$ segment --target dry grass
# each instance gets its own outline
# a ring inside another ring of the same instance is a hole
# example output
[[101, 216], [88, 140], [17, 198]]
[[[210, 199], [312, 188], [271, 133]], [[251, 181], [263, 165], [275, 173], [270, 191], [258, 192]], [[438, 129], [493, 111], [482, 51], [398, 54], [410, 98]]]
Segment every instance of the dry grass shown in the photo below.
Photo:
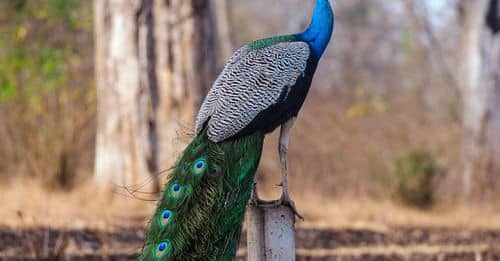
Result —
[[154, 208], [155, 203], [134, 199], [131, 195], [121, 194], [116, 194], [112, 197], [108, 194], [100, 193], [89, 184], [80, 184], [79, 188], [72, 191], [48, 191], [40, 186], [40, 182], [24, 180], [12, 180], [7, 184], [3, 184], [0, 188], [0, 213], [2, 217], [0, 225], [4, 225], [12, 227], [27, 227], [38, 226], [58, 228], [72, 228], [76, 229], [89, 228], [103, 230], [111, 229], [115, 227], [133, 225], [138, 223], [142, 224]]
[[500, 229], [500, 211], [493, 207], [468, 207], [464, 205], [446, 206], [438, 206], [429, 211], [424, 211], [403, 206], [388, 200], [384, 200], [376, 201], [364, 198], [320, 199], [308, 198], [298, 198], [297, 203], [298, 207], [305, 215], [307, 221], [298, 223], [298, 227], [330, 228], [346, 228], [365, 229], [385, 231], [393, 226], [439, 227], [459, 227], [475, 229], [479, 228]]
[[[50, 192], [44, 189], [35, 181], [27, 181], [13, 180], [8, 184], [4, 184], [0, 189], [0, 213], [2, 217], [0, 225], [17, 228], [38, 226], [67, 229], [82, 229], [87, 228], [108, 231], [115, 228], [139, 225], [145, 225], [148, 218], [154, 209], [155, 203], [136, 199], [129, 195], [115, 194], [113, 198], [108, 195], [99, 193], [88, 184], [84, 184], [74, 191], [68, 192]], [[341, 198], [332, 198], [301, 194], [297, 194], [295, 198], [299, 210], [305, 215], [306, 221], [297, 223], [298, 227], [333, 228], [350, 228], [380, 230], [385, 230], [393, 226], [420, 226], [487, 228], [500, 229], [500, 211], [493, 207], [468, 207], [460, 205], [450, 206], [438, 206], [429, 211], [407, 208], [387, 200], [376, 201], [371, 199], [347, 197]], [[272, 197], [275, 193], [264, 192], [263, 196]]]
[[[1, 218], [0, 227], [23, 231], [28, 242], [28, 251], [13, 247], [1, 253], [0, 257], [17, 257], [22, 255], [40, 258], [48, 258], [62, 256], [81, 256], [85, 255], [101, 257], [105, 260], [111, 256], [134, 256], [140, 249], [143, 234], [114, 243], [112, 233], [120, 234], [128, 227], [137, 233], [142, 233], [141, 227], [145, 227], [148, 219], [154, 209], [155, 203], [136, 199], [129, 195], [116, 194], [112, 197], [98, 192], [89, 184], [82, 184], [78, 189], [68, 192], [51, 192], [43, 189], [37, 181], [12, 180], [9, 184], [0, 185], [0, 212]], [[404, 207], [387, 200], [374, 200], [365, 198], [343, 197], [330, 198], [297, 193], [295, 199], [299, 209], [305, 217], [306, 221], [297, 221], [297, 227], [303, 230], [309, 228], [322, 229], [353, 229], [357, 231], [367, 230], [390, 235], [397, 227], [458, 228], [456, 231], [482, 229], [500, 229], [500, 211], [492, 207], [482, 208], [459, 206], [438, 207], [427, 212]], [[341, 246], [333, 249], [313, 248], [298, 248], [297, 253], [304, 257], [316, 257], [376, 255], [393, 255], [410, 256], [415, 254], [436, 255], [443, 256], [450, 253], [474, 253], [480, 255], [489, 251], [491, 246], [479, 242], [457, 247], [451, 240], [448, 245], [418, 244], [405, 245], [391, 244], [387, 245]], [[82, 235], [91, 231], [99, 237], [96, 242], [78, 241], [74, 234], [69, 236], [72, 230], [78, 230]], [[49, 243], [49, 228], [55, 228], [58, 234], [55, 243]], [[262, 195], [271, 198], [275, 196], [275, 191], [263, 191]], [[82, 246], [91, 244], [97, 244], [101, 247], [97, 249]], [[240, 249], [239, 257], [246, 255], [244, 249]], [[120, 238], [131, 234], [124, 233]]]

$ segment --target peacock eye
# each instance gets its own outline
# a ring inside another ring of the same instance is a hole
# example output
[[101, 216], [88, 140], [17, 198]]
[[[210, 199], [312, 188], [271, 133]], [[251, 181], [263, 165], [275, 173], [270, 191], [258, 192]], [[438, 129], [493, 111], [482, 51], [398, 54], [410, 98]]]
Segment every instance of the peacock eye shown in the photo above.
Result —
[[203, 173], [206, 169], [206, 165], [207, 165], [205, 160], [204, 159], [200, 159], [196, 161], [195, 162], [193, 166], [193, 172], [195, 175], [199, 175]]
[[164, 210], [161, 215], [160, 218], [160, 224], [163, 226], [167, 225], [171, 219], [172, 217], [172, 211], [168, 210]]
[[171, 188], [171, 195], [175, 197], [178, 197], [180, 194], [182, 190], [182, 186], [176, 183], [174, 183]]
[[175, 182], [170, 185], [169, 185], [168, 189], [165, 190], [166, 195], [171, 199], [176, 201], [184, 197], [188, 196], [191, 190], [191, 186], [189, 185], [180, 185], [179, 183]]
[[162, 213], [162, 217], [165, 219], [166, 219], [170, 218], [171, 214], [171, 211], [170, 210], [166, 210]]
[[200, 161], [196, 164], [196, 168], [199, 169], [200, 169], [204, 166], [204, 162], [202, 161]]
[[168, 242], [162, 242], [157, 245], [156, 250], [155, 256], [158, 258], [160, 258], [162, 257], [168, 252], [169, 244]]
[[216, 174], [220, 172], [220, 168], [218, 166], [214, 165], [212, 166], [211, 166], [209, 171], [211, 175], [212, 174]]

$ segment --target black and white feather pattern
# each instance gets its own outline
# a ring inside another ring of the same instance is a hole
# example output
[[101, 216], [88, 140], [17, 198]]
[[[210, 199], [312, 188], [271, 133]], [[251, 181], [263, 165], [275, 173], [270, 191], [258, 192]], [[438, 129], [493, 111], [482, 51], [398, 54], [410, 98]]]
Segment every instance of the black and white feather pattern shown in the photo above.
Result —
[[243, 129], [261, 112], [277, 102], [284, 89], [292, 87], [298, 78], [305, 70], [310, 53], [309, 45], [304, 42], [287, 42], [276, 44], [259, 50], [251, 51], [245, 46], [235, 52], [220, 75], [208, 93], [199, 111], [195, 125], [195, 130], [198, 134], [207, 120], [208, 129], [207, 133], [210, 140], [214, 142], [220, 142], [233, 136]]

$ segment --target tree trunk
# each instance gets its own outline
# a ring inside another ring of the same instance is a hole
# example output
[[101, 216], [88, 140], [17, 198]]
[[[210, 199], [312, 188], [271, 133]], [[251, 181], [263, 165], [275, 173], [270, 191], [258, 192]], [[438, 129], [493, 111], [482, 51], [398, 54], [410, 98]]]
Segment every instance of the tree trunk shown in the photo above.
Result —
[[234, 49], [234, 45], [233, 34], [231, 30], [231, 25], [230, 4], [229, 0], [214, 0], [214, 3], [216, 11], [216, 17], [218, 33], [219, 45], [220, 61], [224, 63], [228, 60], [235, 50]]
[[475, 1], [463, 0], [460, 7], [460, 16], [463, 29], [462, 42], [462, 64], [460, 73], [464, 99], [463, 138], [462, 156], [463, 160], [463, 183], [464, 195], [468, 198], [474, 194], [480, 195], [486, 191], [490, 191], [495, 187], [496, 181], [500, 176], [500, 166], [499, 151], [500, 132], [498, 127], [500, 119], [500, 111], [494, 106], [498, 106], [500, 83], [498, 73], [500, 64], [499, 47], [500, 35], [489, 28], [486, 19], [489, 9], [493, 6], [489, 0], [479, 0]]
[[157, 175], [159, 167], [166, 170], [173, 161], [173, 153], [179, 151], [174, 141], [177, 136], [177, 130], [184, 124], [190, 124], [206, 90], [210, 87], [215, 67], [213, 28], [210, 1], [160, 0], [94, 0], [95, 21], [96, 67], [96, 79], [98, 102], [98, 119], [95, 168], [95, 182], [102, 187], [109, 187], [113, 184], [128, 187], [137, 186], [142, 191], [159, 190], [159, 184]]
[[159, 165], [161, 169], [166, 169], [173, 163], [177, 154], [184, 148], [185, 140], [179, 138], [178, 131], [192, 130], [193, 120], [206, 92], [211, 86], [216, 70], [216, 60], [214, 28], [214, 20], [212, 6], [212, 1], [200, 0], [154, 0], [155, 31], [157, 62], [156, 71], [158, 78], [159, 104], [156, 117], [159, 131]]
[[147, 93], [141, 87], [140, 67], [138, 45], [138, 35], [140, 27], [138, 17], [142, 4], [138, 1], [124, 0], [94, 0], [95, 20], [96, 68], [96, 79], [98, 102], [97, 107], [98, 119], [95, 168], [95, 181], [102, 187], [107, 187], [113, 184], [120, 186], [131, 186], [146, 178], [150, 172], [146, 164], [149, 150], [146, 137], [143, 136], [143, 115], [140, 106], [147, 98]]

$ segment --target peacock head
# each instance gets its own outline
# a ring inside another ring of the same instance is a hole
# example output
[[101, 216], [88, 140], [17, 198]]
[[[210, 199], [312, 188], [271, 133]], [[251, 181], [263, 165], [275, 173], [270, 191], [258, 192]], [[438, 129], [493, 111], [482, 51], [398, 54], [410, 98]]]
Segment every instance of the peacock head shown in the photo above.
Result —
[[334, 22], [334, 14], [332, 6], [330, 4], [329, 0], [316, 0], [316, 2], [311, 22], [308, 28], [303, 32], [299, 34], [299, 38], [309, 43], [313, 50], [316, 55], [321, 56], [326, 48], [330, 40], [331, 36], [333, 32]]

